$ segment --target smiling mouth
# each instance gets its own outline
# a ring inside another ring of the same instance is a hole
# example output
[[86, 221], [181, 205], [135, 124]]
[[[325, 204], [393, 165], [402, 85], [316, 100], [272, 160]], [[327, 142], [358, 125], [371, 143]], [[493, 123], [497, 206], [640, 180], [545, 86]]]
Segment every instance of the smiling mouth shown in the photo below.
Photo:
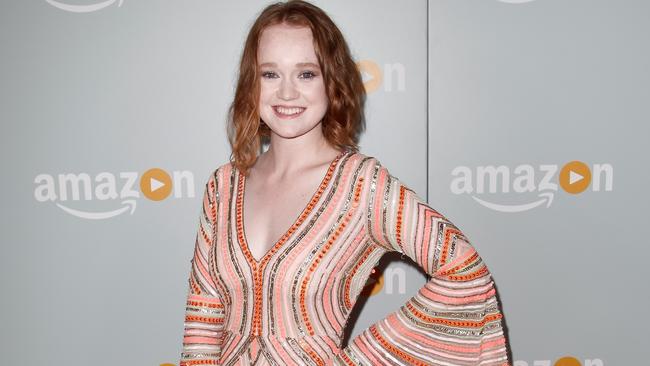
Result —
[[273, 109], [278, 116], [284, 118], [292, 118], [297, 116], [301, 114], [306, 108], [302, 107], [293, 107], [277, 106], [273, 106]]

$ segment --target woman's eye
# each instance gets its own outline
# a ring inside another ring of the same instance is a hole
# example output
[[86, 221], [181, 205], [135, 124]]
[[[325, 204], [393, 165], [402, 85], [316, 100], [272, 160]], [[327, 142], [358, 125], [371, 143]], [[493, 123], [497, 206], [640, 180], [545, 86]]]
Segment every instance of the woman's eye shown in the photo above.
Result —
[[262, 77], [267, 78], [275, 78], [278, 76], [273, 72], [266, 71], [268, 72], [262, 72]]
[[301, 74], [300, 77], [304, 79], [311, 79], [315, 77], [316, 75], [316, 74], [310, 71], [306, 71]]
[[[317, 76], [314, 72], [310, 71], [306, 71], [300, 74], [299, 73], [299, 78], [302, 79], [312, 79]], [[278, 78], [279, 76], [274, 72], [270, 71], [266, 71], [261, 74], [263, 78], [272, 79]]]

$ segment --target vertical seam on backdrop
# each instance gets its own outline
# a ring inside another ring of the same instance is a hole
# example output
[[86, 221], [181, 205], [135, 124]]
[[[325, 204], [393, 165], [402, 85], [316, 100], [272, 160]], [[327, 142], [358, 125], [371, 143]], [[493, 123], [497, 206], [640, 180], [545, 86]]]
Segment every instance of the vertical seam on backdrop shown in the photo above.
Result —
[[426, 154], [425, 158], [426, 166], [426, 187], [425, 189], [426, 201], [429, 202], [429, 138], [430, 140], [429, 131], [429, 122], [430, 124], [429, 115], [429, 87], [430, 83], [429, 76], [429, 0], [425, 0], [426, 4], [426, 90], [425, 94], [426, 102], [425, 100], [426, 108]]

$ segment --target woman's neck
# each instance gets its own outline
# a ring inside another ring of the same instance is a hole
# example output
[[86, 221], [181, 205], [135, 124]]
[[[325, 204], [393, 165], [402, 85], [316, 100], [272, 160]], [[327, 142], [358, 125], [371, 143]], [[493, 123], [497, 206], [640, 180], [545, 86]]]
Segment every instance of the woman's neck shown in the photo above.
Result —
[[341, 151], [331, 145], [324, 139], [316, 143], [301, 143], [287, 139], [274, 143], [273, 139], [268, 149], [260, 156], [255, 164], [264, 171], [271, 172], [275, 175], [291, 175], [306, 168], [328, 163], [332, 161]]

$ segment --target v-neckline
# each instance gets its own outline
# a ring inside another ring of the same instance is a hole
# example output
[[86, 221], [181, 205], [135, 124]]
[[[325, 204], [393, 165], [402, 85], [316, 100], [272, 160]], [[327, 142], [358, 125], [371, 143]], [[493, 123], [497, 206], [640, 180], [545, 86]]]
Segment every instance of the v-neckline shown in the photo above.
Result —
[[246, 176], [241, 173], [238, 169], [238, 183], [236, 201], [236, 227], [238, 239], [245, 256], [251, 265], [256, 268], [265, 264], [272, 255], [276, 253], [298, 228], [313, 209], [323, 193], [331, 178], [338, 161], [348, 153], [349, 149], [344, 149], [330, 162], [329, 166], [316, 191], [313, 193], [311, 198], [290, 226], [279, 239], [276, 240], [273, 245], [263, 255], [259, 260], [251, 252], [245, 232], [243, 216], [244, 214], [245, 184]]

